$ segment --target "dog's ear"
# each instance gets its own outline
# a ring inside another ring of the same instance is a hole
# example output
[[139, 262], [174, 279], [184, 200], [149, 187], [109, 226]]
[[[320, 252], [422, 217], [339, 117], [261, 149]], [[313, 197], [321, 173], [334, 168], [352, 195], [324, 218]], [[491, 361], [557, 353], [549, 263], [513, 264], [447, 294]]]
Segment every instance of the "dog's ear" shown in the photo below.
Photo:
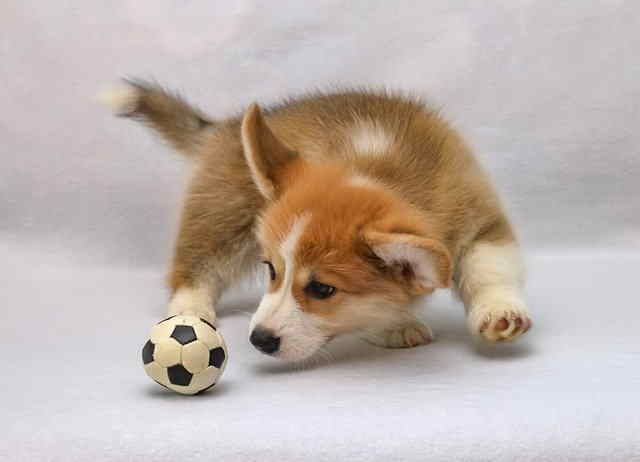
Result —
[[279, 193], [278, 177], [289, 163], [297, 158], [297, 154], [281, 142], [266, 123], [257, 104], [252, 104], [245, 113], [242, 123], [241, 132], [242, 143], [245, 157], [255, 183], [262, 195], [269, 200], [275, 199]]
[[452, 268], [450, 254], [444, 245], [437, 241], [413, 234], [401, 232], [384, 232], [373, 230], [365, 231], [364, 237], [366, 244], [376, 257], [382, 261], [385, 270], [390, 271], [393, 275], [402, 279], [407, 285], [410, 293], [414, 295], [424, 294], [437, 288], [444, 288], [449, 287], [452, 276]]

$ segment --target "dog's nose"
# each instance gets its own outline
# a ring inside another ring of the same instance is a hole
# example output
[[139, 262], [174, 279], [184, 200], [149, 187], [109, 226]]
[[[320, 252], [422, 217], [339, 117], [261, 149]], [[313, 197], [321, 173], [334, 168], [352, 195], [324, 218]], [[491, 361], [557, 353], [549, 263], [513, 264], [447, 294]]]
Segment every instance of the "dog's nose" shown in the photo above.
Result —
[[272, 331], [265, 329], [259, 328], [255, 328], [252, 332], [250, 336], [250, 342], [259, 350], [264, 353], [269, 354], [273, 354], [279, 349], [280, 345], [280, 338], [275, 336]]

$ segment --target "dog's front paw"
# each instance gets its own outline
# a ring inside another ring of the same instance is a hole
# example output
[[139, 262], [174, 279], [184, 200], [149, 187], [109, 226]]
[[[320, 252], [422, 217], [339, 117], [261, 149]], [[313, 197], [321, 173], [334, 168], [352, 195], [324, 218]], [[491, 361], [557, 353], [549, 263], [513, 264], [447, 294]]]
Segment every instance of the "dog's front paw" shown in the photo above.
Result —
[[417, 322], [409, 324], [397, 328], [389, 329], [371, 330], [367, 331], [363, 337], [365, 340], [377, 346], [388, 348], [408, 348], [428, 344], [434, 340], [434, 336], [430, 327], [422, 322]]
[[474, 304], [468, 317], [469, 328], [473, 334], [482, 338], [490, 342], [505, 342], [512, 341], [528, 331], [532, 326], [531, 318], [526, 308], [523, 303], [509, 300], [503, 300], [499, 298], [495, 298], [482, 301], [481, 303]]

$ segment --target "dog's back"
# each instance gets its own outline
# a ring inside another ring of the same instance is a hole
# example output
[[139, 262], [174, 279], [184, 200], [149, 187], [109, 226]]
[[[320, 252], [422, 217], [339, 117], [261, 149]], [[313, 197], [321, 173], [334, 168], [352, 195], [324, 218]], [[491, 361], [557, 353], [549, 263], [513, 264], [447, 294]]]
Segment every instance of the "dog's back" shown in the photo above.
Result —
[[[369, 91], [345, 91], [328, 94], [314, 94], [289, 101], [264, 111], [264, 117], [278, 138], [303, 157], [314, 162], [338, 162], [346, 168], [362, 174], [362, 181], [376, 181], [393, 190], [421, 210], [430, 215], [433, 227], [437, 229], [453, 256], [457, 255], [479, 234], [491, 231], [491, 227], [510, 228], [503, 217], [499, 202], [484, 173], [460, 136], [438, 113], [416, 98], [397, 93]], [[214, 144], [222, 136], [226, 140], [240, 136], [240, 119], [231, 119], [216, 133], [210, 133]]]

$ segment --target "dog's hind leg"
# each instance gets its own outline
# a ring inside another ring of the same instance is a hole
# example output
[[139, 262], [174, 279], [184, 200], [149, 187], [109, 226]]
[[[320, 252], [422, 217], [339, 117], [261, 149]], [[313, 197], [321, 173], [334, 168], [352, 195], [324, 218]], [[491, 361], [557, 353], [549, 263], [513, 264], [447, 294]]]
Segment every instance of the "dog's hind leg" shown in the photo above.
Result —
[[219, 123], [205, 115], [176, 94], [168, 91], [156, 84], [138, 80], [129, 80], [114, 89], [101, 95], [101, 99], [111, 107], [117, 115], [141, 121], [150, 127], [178, 151], [194, 160], [193, 178], [186, 197], [169, 280], [172, 296], [169, 306], [169, 314], [190, 313], [204, 316], [214, 323], [216, 316], [214, 306], [224, 290], [231, 284], [241, 278], [256, 263], [259, 250], [253, 234], [254, 221], [264, 203], [253, 182], [243, 154], [240, 138], [240, 125], [231, 121]]

